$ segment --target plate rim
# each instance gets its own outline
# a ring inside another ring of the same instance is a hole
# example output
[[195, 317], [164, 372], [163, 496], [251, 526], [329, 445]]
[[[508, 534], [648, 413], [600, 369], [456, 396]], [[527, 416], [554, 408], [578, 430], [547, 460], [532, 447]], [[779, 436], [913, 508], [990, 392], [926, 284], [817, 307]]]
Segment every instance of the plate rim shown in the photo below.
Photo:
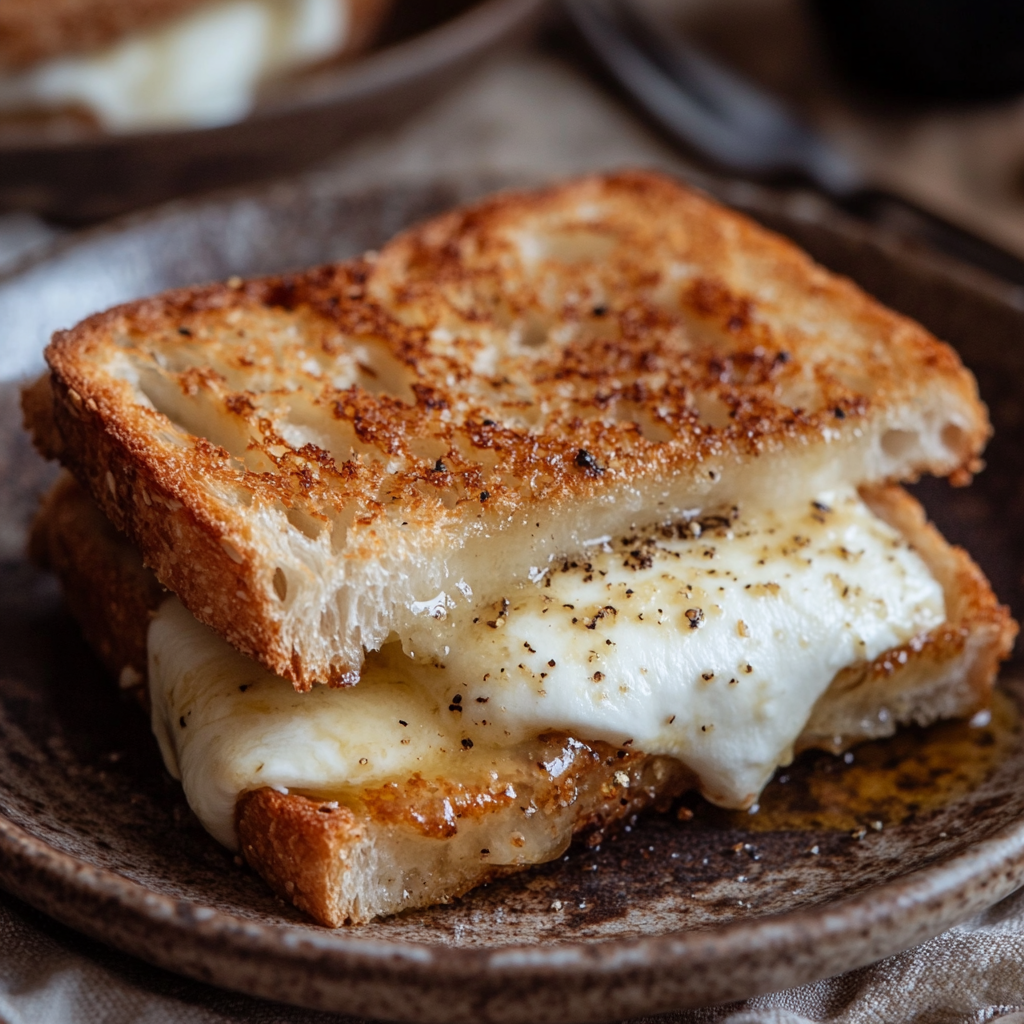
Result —
[[[358, 931], [287, 922], [267, 924], [148, 889], [144, 884], [56, 848], [0, 812], [0, 886], [69, 927], [164, 969], [246, 994], [282, 1000], [279, 979], [261, 980], [257, 973], [241, 984], [233, 968], [256, 959], [309, 974], [311, 966], [321, 981], [334, 982], [330, 990], [311, 990], [312, 997], [284, 996], [285, 1001], [310, 1008], [373, 1015], [373, 1003], [353, 998], [347, 987], [367, 968], [403, 993], [411, 1012], [401, 1013], [402, 999], [388, 1010], [387, 1019], [414, 1022], [477, 1021], [453, 1004], [432, 1012], [408, 997], [431, 982], [484, 975], [484, 986], [494, 998], [507, 986], [525, 989], [600, 979], [603, 989], [634, 993], [637, 978], [711, 967], [727, 951], [737, 965], [771, 944], [779, 961], [788, 960], [790, 975], [783, 985], [734, 980], [743, 971], [732, 971], [705, 986], [706, 999], [654, 998], [639, 1005], [602, 995], [598, 1011], [539, 1016], [535, 1007], [485, 1018], [510, 1022], [601, 1021], [723, 1002], [808, 983], [831, 975], [838, 954], [844, 973], [911, 947], [999, 901], [1024, 885], [1024, 816], [965, 849], [845, 899], [741, 921], [638, 938], [608, 938], [540, 946], [522, 944], [473, 948], [359, 937]], [[112, 905], [128, 915], [129, 927], [112, 927], [88, 908]], [[166, 939], [201, 948], [203, 957], [183, 967], [179, 946]], [[41, 878], [51, 886], [45, 895], [23, 880]], [[89, 906], [75, 908], [70, 899], [89, 896]], [[931, 912], [911, 918], [909, 912], [931, 904]], [[902, 916], [906, 924], [893, 926], [893, 919]], [[857, 955], [848, 955], [854, 938]]]

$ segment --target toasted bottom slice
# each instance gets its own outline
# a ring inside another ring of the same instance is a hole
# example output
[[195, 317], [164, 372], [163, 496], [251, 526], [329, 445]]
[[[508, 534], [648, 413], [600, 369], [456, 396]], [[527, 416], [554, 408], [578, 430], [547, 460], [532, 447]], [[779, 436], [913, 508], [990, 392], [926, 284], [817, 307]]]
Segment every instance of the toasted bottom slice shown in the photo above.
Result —
[[[277, 893], [325, 924], [359, 923], [397, 911], [449, 901], [484, 882], [559, 856], [576, 833], [594, 831], [652, 806], [667, 809], [675, 797], [695, 786], [695, 777], [676, 759], [635, 753], [603, 743], [584, 744], [560, 733], [540, 736], [530, 750], [518, 750], [514, 786], [503, 776], [498, 786], [465, 785], [453, 780], [425, 780], [420, 776], [361, 792], [352, 806], [264, 788], [241, 795], [236, 808], [236, 823], [243, 855]], [[545, 851], [538, 862], [535, 853], [521, 863], [491, 863], [499, 851], [529, 846]]]
[[[530, 863], [553, 858], [581, 831], [599, 829], [649, 806], [662, 806], [698, 781], [678, 760], [550, 731], [509, 751], [507, 763], [494, 779], [426, 778], [419, 774], [335, 795], [257, 788], [241, 794], [235, 806], [235, 825], [242, 854], [278, 893], [323, 923], [334, 926], [449, 900], [487, 880], [529, 866], [515, 861], [515, 849], [531, 850]], [[949, 545], [927, 521], [919, 505], [899, 488], [883, 488], [862, 495], [872, 509], [914, 545], [945, 594], [946, 622], [908, 643], [839, 673], [814, 708], [796, 746], [841, 750], [862, 739], [889, 735], [900, 724], [971, 714], [988, 701], [999, 661], [1010, 652], [1017, 628], [967, 554]], [[70, 607], [107, 666], [125, 684], [141, 678], [145, 665], [147, 616], [166, 598], [131, 546], [112, 531], [76, 484], [65, 476], [46, 500], [35, 527], [32, 544], [34, 555], [62, 578]]]

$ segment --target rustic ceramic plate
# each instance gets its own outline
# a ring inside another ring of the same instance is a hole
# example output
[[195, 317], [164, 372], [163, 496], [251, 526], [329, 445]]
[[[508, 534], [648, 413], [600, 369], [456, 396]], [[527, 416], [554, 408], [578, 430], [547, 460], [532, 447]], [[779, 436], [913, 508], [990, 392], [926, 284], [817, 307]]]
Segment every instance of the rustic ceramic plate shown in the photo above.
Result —
[[[678, 814], [644, 817], [601, 848], [578, 847], [558, 862], [478, 890], [452, 905], [331, 932], [283, 905], [197, 826], [176, 785], [163, 771], [143, 716], [104, 678], [63, 611], [54, 583], [20, 558], [21, 535], [31, 503], [49, 475], [17, 430], [13, 383], [2, 390], [0, 513], [6, 557], [0, 577], [0, 884], [53, 917], [154, 963], [214, 984], [297, 1004], [395, 1020], [461, 1022], [603, 1021], [749, 996], [853, 968], [917, 943], [999, 899], [1024, 882], [1024, 747], [1013, 708], [1024, 692], [1010, 667], [992, 724], [954, 725], [857, 750], [852, 764], [820, 754], [803, 759], [767, 790], [759, 816], [717, 813], [694, 799]], [[477, 191], [480, 183], [395, 190], [359, 197], [338, 194], [322, 181], [178, 206], [75, 240], [0, 284], [1, 376], [9, 381], [36, 368], [47, 331], [102, 305], [186, 281], [285, 268], [343, 256], [380, 242], [404, 224]], [[932, 261], [803, 204], [793, 207], [762, 192], [733, 192], [732, 197], [955, 343], [976, 372], [998, 427], [987, 470], [968, 491], [932, 484], [919, 491], [947, 535], [969, 547], [1020, 614], [1024, 523], [1024, 313], [1017, 294], [960, 268]]]
[[0, 207], [29, 208], [60, 219], [78, 222], [93, 221], [177, 196], [246, 181], [263, 180], [303, 167], [333, 152], [365, 130], [391, 124], [429, 102], [504, 43], [528, 30], [548, 0], [400, 0], [383, 30], [377, 49], [361, 58], [304, 75], [267, 93], [245, 120], [220, 127], [111, 135], [99, 132], [73, 138], [52, 138], [40, 132], [0, 133]]

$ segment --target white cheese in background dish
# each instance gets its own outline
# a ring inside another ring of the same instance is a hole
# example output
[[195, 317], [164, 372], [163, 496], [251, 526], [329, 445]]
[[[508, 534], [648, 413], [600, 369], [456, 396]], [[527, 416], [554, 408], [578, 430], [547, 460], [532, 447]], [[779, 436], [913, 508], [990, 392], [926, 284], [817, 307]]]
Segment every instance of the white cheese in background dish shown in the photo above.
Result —
[[[705, 796], [726, 807], [749, 807], [778, 765], [787, 763], [815, 704], [838, 672], [934, 628], [946, 618], [942, 588], [909, 543], [872, 513], [852, 488], [829, 493], [785, 516], [768, 512], [749, 519], [732, 514], [630, 537], [611, 538], [583, 557], [552, 564], [492, 606], [457, 610], [445, 624], [452, 640], [443, 664], [423, 664], [393, 643], [367, 658], [360, 683], [348, 689], [317, 688], [305, 695], [237, 652], [171, 598], [162, 606], [149, 629], [150, 677], [154, 727], [170, 770], [181, 778], [191, 806], [215, 838], [234, 846], [234, 805], [239, 793], [262, 786], [330, 793], [422, 774], [455, 778], [501, 764], [502, 752], [546, 731], [559, 730], [586, 741], [599, 740], [678, 758], [696, 773]], [[406, 651], [415, 653], [413, 636], [405, 638]]]
[[154, 29], [127, 37], [97, 53], [55, 58], [13, 75], [0, 76], [0, 111], [43, 110], [77, 106], [91, 111], [106, 130], [117, 132], [179, 127], [207, 127], [234, 122], [249, 114], [259, 85], [271, 78], [333, 56], [342, 49], [349, 32], [349, 0], [220, 0], [200, 7]]

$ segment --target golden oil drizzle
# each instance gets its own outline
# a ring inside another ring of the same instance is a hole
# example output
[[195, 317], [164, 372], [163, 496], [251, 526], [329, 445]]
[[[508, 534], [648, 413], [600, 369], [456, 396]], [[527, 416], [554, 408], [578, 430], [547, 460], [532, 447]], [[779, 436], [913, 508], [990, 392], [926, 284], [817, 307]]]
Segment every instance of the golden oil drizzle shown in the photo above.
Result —
[[762, 793], [756, 813], [724, 811], [703, 803], [693, 808], [697, 816], [721, 826], [752, 831], [824, 830], [854, 831], [897, 825], [915, 815], [939, 809], [954, 802], [986, 781], [1015, 748], [1022, 723], [1019, 709], [1012, 698], [996, 690], [991, 707], [991, 718], [986, 724], [974, 725], [964, 720], [941, 722], [927, 728], [903, 728], [890, 738], [856, 745], [845, 758], [818, 751], [805, 752], [788, 768], [780, 769]]

